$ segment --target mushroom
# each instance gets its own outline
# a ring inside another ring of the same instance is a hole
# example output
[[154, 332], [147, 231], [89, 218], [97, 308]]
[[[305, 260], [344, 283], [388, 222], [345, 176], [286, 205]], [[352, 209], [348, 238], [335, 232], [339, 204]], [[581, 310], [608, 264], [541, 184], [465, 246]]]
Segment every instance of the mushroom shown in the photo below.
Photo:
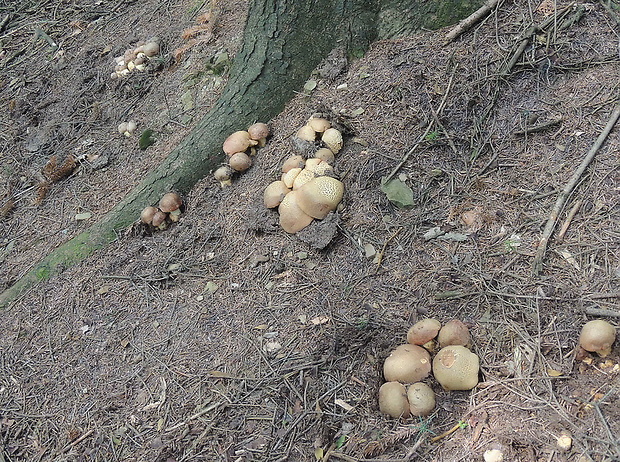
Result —
[[158, 211], [157, 207], [149, 206], [145, 208], [144, 208], [142, 212], [141, 211], [140, 219], [142, 223], [148, 224], [152, 224], [153, 218], [154, 216]]
[[282, 180], [286, 185], [288, 188], [292, 188], [295, 180], [297, 176], [302, 170], [302, 168], [301, 168], [295, 167], [297, 168], [292, 168], [282, 175]]
[[459, 320], [455, 319], [446, 323], [439, 332], [438, 337], [438, 341], [441, 348], [451, 345], [460, 345], [468, 347], [471, 341], [469, 330], [465, 324]]
[[435, 394], [431, 387], [424, 383], [420, 382], [416, 382], [408, 387], [407, 392], [407, 396], [409, 403], [410, 411], [413, 416], [428, 416], [434, 410], [436, 403]]
[[118, 128], [118, 132], [121, 134], [125, 134], [126, 131], [127, 133], [127, 127], [128, 123], [127, 122], [123, 122], [119, 124], [117, 128]]
[[136, 132], [137, 127], [137, 123], [133, 120], [129, 120], [131, 121], [127, 122], [126, 131], [124, 134], [127, 136], [129, 136]]
[[229, 136], [223, 143], [223, 148], [224, 152], [230, 156], [236, 153], [246, 151], [249, 147], [257, 144], [257, 141], [251, 139], [249, 133], [246, 131], [236, 131]]
[[326, 162], [331, 165], [333, 165], [335, 160], [335, 156], [334, 154], [330, 149], [326, 148], [321, 148], [314, 154], [315, 158], [318, 158]]
[[292, 189], [295, 190], [299, 189], [302, 186], [310, 181], [315, 178], [315, 174], [307, 168], [303, 168], [296, 177], [293, 183]]
[[316, 138], [316, 132], [313, 128], [308, 125], [304, 125], [297, 131], [296, 136], [298, 138], [302, 140], [307, 141], [314, 142]]
[[265, 207], [269, 208], [273, 208], [278, 207], [286, 195], [291, 191], [286, 185], [283, 181], [279, 180], [271, 183], [267, 186], [264, 192], [264, 203]]
[[583, 327], [579, 339], [579, 345], [585, 350], [591, 352], [596, 352], [599, 356], [604, 357], [610, 354], [612, 349], [612, 345], [615, 341], [616, 331], [612, 325], [606, 321], [602, 320], [593, 320], [588, 322]]
[[300, 208], [307, 214], [318, 219], [323, 219], [330, 212], [335, 210], [342, 199], [344, 191], [344, 187], [343, 183], [334, 178], [326, 176], [322, 176], [313, 179], [302, 186], [298, 190], [298, 203]]
[[161, 229], [165, 229], [166, 225], [166, 222], [167, 214], [160, 210], [157, 210], [152, 219], [152, 224], [153, 226]]
[[233, 170], [227, 165], [219, 167], [214, 173], [214, 178], [220, 182], [221, 187], [226, 187], [232, 185], [232, 180]]
[[331, 123], [327, 119], [319, 117], [312, 117], [308, 120], [307, 125], [311, 127], [314, 131], [318, 133], [324, 133], [327, 129], [331, 128]]
[[435, 319], [427, 318], [416, 323], [410, 327], [407, 333], [407, 339], [408, 343], [418, 345], [425, 345], [436, 337], [441, 328], [440, 322]]
[[305, 164], [305, 159], [300, 155], [293, 155], [285, 160], [282, 166], [282, 172], [285, 173], [294, 168], [304, 168]]
[[251, 139], [258, 141], [265, 140], [269, 136], [270, 130], [267, 124], [258, 122], [253, 124], [249, 127], [248, 127], [247, 131]]
[[232, 169], [239, 172], [243, 172], [250, 168], [252, 161], [250, 157], [246, 153], [242, 152], [237, 152], [230, 156], [229, 160], [229, 164]]
[[180, 196], [175, 193], [171, 192], [165, 194], [160, 200], [159, 204], [159, 208], [161, 211], [166, 213], [171, 212], [180, 208], [182, 204], [182, 200]]
[[342, 135], [339, 130], [332, 128], [328, 128], [323, 134], [321, 138], [322, 142], [335, 154], [339, 152], [343, 144], [343, 140]]
[[409, 403], [407, 399], [407, 392], [404, 386], [400, 383], [396, 381], [390, 381], [383, 384], [379, 389], [379, 406], [380, 412], [394, 418], [408, 418], [410, 414]]
[[152, 57], [160, 53], [160, 47], [158, 42], [153, 40], [151, 40], [142, 47], [142, 52], [148, 57]]
[[406, 344], [399, 346], [391, 352], [384, 362], [383, 370], [386, 381], [399, 381], [405, 383], [413, 383], [421, 381], [428, 376], [431, 370], [430, 354], [423, 348], [416, 345]]
[[433, 361], [433, 372], [435, 378], [445, 390], [469, 390], [475, 387], [478, 383], [479, 359], [477, 355], [464, 346], [458, 345], [450, 345], [440, 350], [435, 357]]
[[280, 224], [285, 231], [292, 234], [297, 232], [309, 225], [314, 219], [308, 215], [299, 208], [297, 201], [298, 191], [291, 191], [285, 196], [280, 204], [278, 209], [280, 216], [279, 220]]

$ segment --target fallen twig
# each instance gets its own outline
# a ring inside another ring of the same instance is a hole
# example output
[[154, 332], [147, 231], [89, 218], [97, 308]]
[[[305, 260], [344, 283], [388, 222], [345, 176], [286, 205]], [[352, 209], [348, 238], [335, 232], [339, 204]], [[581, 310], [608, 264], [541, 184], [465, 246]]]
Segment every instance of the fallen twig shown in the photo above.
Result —
[[611, 310], [592, 307], [588, 307], [590, 308], [585, 308], [585, 313], [592, 316], [611, 317], [619, 317], [620, 319], [620, 311]]
[[500, 0], [487, 0], [481, 7], [469, 16], [461, 21], [446, 35], [445, 40], [446, 44], [451, 42], [468, 30], [475, 24], [490, 13], [498, 4]]
[[464, 422], [464, 421], [460, 421], [451, 428], [445, 432], [432, 438], [431, 437], [431, 442], [436, 442], [450, 435], [459, 429], [464, 428], [468, 425]]
[[578, 200], [573, 206], [567, 216], [556, 238], [557, 243], [561, 243], [564, 239], [564, 237], [574, 217], [583, 203], [583, 200]]
[[560, 118], [553, 119], [540, 124], [529, 127], [524, 130], [514, 132], [514, 136], [523, 136], [527, 134], [535, 133], [543, 131], [549, 128], [559, 124], [563, 122], [563, 118], [559, 117]]
[[606, 126], [597, 139], [569, 181], [559, 195], [546, 223], [533, 263], [532, 273], [535, 277], [541, 272], [548, 242], [555, 227], [560, 213], [563, 208], [568, 197], [602, 145], [615, 125], [620, 115], [620, 105], [614, 109]]

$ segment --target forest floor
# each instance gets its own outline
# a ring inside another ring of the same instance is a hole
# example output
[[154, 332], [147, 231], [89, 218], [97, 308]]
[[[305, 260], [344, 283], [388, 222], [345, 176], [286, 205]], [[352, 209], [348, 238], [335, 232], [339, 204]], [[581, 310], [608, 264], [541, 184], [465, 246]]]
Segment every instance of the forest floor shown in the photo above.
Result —
[[[445, 44], [446, 29], [374, 44], [365, 56], [328, 75], [318, 73], [270, 124], [273, 134], [252, 165], [226, 189], [207, 177], [186, 196], [182, 219], [163, 232], [150, 232], [137, 224], [105, 249], [33, 289], [0, 313], [0, 461], [482, 461], [485, 450], [500, 449], [506, 461], [620, 461], [620, 346], [607, 357], [575, 355], [580, 328], [589, 319], [602, 318], [618, 326], [620, 287], [620, 126], [615, 127], [575, 185], [559, 215], [538, 275], [532, 273], [538, 245], [554, 205], [619, 105], [619, 12], [607, 3], [506, 2], [454, 43]], [[195, 43], [185, 33], [208, 8], [205, 2], [175, 0], [54, 2], [43, 0], [0, 9], [0, 291], [9, 287], [41, 257], [103, 216], [175, 147], [217, 100], [241, 39], [246, 2], [219, 3], [209, 26], [195, 28]], [[276, 212], [262, 209], [262, 192], [291, 152], [291, 136], [318, 110], [346, 129], [345, 143], [334, 164], [346, 188], [334, 238], [322, 251], [278, 228]], [[444, 391], [431, 376], [426, 380], [437, 394], [437, 407], [429, 417], [397, 421], [380, 415], [377, 401], [383, 362], [414, 322], [425, 317], [466, 322], [481, 363], [480, 384], [471, 391]], [[115, 56], [155, 35], [163, 47], [144, 71], [111, 80]], [[394, 178], [413, 198], [411, 206], [397, 207], [381, 189], [381, 180], [405, 160]], [[48, 178], [53, 155], [60, 166], [69, 158], [78, 160], [64, 178]], [[135, 119], [138, 133], [128, 138], [117, 132], [119, 122]], [[137, 139], [147, 129], [155, 131], [156, 143], [142, 150]], [[571, 448], [563, 451], [556, 442], [562, 434], [571, 434]]]

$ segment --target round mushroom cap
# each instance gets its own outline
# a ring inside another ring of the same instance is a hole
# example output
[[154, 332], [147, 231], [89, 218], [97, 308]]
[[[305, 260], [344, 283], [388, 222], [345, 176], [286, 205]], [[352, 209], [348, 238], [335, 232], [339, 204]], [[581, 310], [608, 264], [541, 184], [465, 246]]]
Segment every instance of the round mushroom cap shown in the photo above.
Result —
[[465, 324], [459, 320], [455, 319], [446, 323], [439, 332], [438, 337], [438, 341], [441, 348], [451, 345], [456, 345], [469, 346], [471, 341], [469, 330]]
[[156, 41], [150, 41], [142, 47], [142, 51], [146, 56], [151, 57], [156, 55], [159, 53], [160, 49], [159, 43]]
[[334, 154], [330, 149], [326, 148], [321, 148], [316, 152], [314, 156], [326, 162], [331, 165], [334, 164], [335, 159], [335, 155]]
[[316, 177], [313, 171], [312, 171], [307, 168], [303, 168], [295, 178], [292, 188], [294, 190], [296, 190]]
[[433, 361], [433, 373], [435, 378], [445, 390], [469, 390], [475, 387], [478, 383], [479, 359], [477, 355], [464, 346], [458, 345], [450, 345], [440, 350], [435, 357]]
[[316, 133], [314, 129], [308, 125], [304, 125], [297, 131], [296, 136], [296, 137], [305, 141], [309, 141], [314, 142], [316, 138]]
[[421, 381], [429, 375], [431, 370], [431, 365], [430, 354], [423, 348], [417, 345], [405, 344], [397, 347], [385, 360], [383, 370], [386, 381], [397, 381], [405, 383], [413, 383]]
[[223, 149], [226, 154], [230, 156], [236, 153], [245, 151], [251, 146], [252, 146], [258, 143], [256, 141], [251, 139], [249, 133], [246, 131], [236, 131], [226, 138], [223, 144]]
[[436, 404], [435, 394], [431, 387], [422, 382], [418, 382], [409, 386], [407, 390], [407, 396], [409, 403], [411, 414], [415, 416], [427, 416], [431, 414]]
[[383, 383], [379, 390], [379, 406], [380, 412], [394, 418], [409, 418], [410, 412], [409, 403], [407, 397], [407, 392], [405, 388], [401, 383], [394, 381]]
[[326, 176], [320, 176], [309, 181], [298, 189], [298, 203], [300, 208], [307, 214], [318, 219], [323, 219], [330, 212], [335, 210], [342, 199], [344, 192], [344, 187], [343, 183], [334, 178]]
[[268, 137], [270, 133], [270, 130], [267, 124], [258, 122], [258, 123], [253, 124], [249, 127], [248, 127], [247, 131], [251, 139], [256, 140], [264, 139]]
[[264, 192], [264, 203], [265, 207], [270, 208], [274, 208], [280, 205], [285, 196], [290, 192], [290, 190], [283, 181], [279, 180], [271, 183], [267, 186]]
[[283, 199], [279, 206], [278, 210], [280, 215], [279, 220], [280, 224], [285, 231], [292, 234], [301, 230], [310, 224], [314, 219], [308, 215], [299, 208], [297, 201], [297, 197], [298, 191], [290, 191]]
[[435, 319], [429, 318], [419, 321], [409, 328], [407, 335], [407, 341], [412, 344], [419, 345], [423, 345], [434, 339], [437, 335], [441, 328], [440, 322]]
[[214, 175], [215, 179], [219, 181], [225, 181], [230, 180], [233, 174], [233, 170], [228, 165], [224, 165], [219, 167], [219, 168], [215, 170]]
[[162, 225], [165, 221], [167, 217], [167, 213], [164, 212], [160, 210], [158, 210], [154, 215], [152, 219], [152, 224], [154, 227], [158, 227]]
[[335, 154], [339, 152], [343, 145], [343, 140], [341, 132], [339, 130], [332, 128], [328, 128], [323, 134], [321, 139], [324, 144]]
[[180, 196], [175, 193], [171, 192], [165, 194], [160, 200], [159, 205], [159, 209], [163, 212], [167, 213], [180, 208], [182, 204], [182, 200]]
[[316, 132], [321, 133], [325, 132], [327, 129], [331, 128], [331, 124], [329, 120], [319, 117], [312, 117], [308, 120], [307, 125], [309, 126]]
[[140, 219], [143, 223], [148, 224], [152, 224], [153, 219], [154, 215], [158, 212], [157, 208], [152, 206], [148, 206], [141, 212]]
[[242, 152], [237, 152], [230, 156], [229, 161], [229, 165], [232, 169], [236, 171], [241, 172], [248, 170], [252, 164], [251, 158], [246, 153]]
[[282, 166], [282, 173], [286, 173], [294, 168], [305, 168], [305, 159], [300, 155], [293, 155], [285, 160]]
[[292, 168], [282, 175], [281, 180], [285, 183], [288, 188], [292, 188], [295, 180], [302, 170], [302, 168], [296, 167]]
[[616, 330], [609, 322], [602, 320], [593, 320], [588, 322], [583, 327], [579, 339], [579, 344], [584, 350], [597, 353], [601, 356], [606, 356], [611, 353], [613, 343], [614, 343], [616, 335]]

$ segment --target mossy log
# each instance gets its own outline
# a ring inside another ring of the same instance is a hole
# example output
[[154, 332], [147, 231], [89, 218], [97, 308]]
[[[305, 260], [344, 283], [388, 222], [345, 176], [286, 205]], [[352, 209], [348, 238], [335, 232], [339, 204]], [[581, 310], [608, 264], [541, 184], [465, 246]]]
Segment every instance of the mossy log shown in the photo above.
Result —
[[10, 288], [0, 294], [0, 307], [6, 306], [35, 284], [58, 274], [92, 254], [117, 238], [118, 231], [130, 225], [136, 220], [145, 204], [155, 203], [166, 192], [174, 190], [184, 195], [201, 179], [211, 172], [225, 158], [220, 146], [228, 134], [256, 121], [268, 121], [280, 112], [324, 57], [337, 46], [346, 48], [351, 56], [360, 56], [374, 40], [410, 34], [423, 27], [436, 28], [455, 22], [473, 11], [482, 2], [470, 0], [451, 1], [445, 0], [253, 0], [250, 5], [241, 49], [235, 58], [228, 84], [212, 110], [208, 112], [195, 128], [167, 157], [164, 161], [100, 221], [48, 254]]

